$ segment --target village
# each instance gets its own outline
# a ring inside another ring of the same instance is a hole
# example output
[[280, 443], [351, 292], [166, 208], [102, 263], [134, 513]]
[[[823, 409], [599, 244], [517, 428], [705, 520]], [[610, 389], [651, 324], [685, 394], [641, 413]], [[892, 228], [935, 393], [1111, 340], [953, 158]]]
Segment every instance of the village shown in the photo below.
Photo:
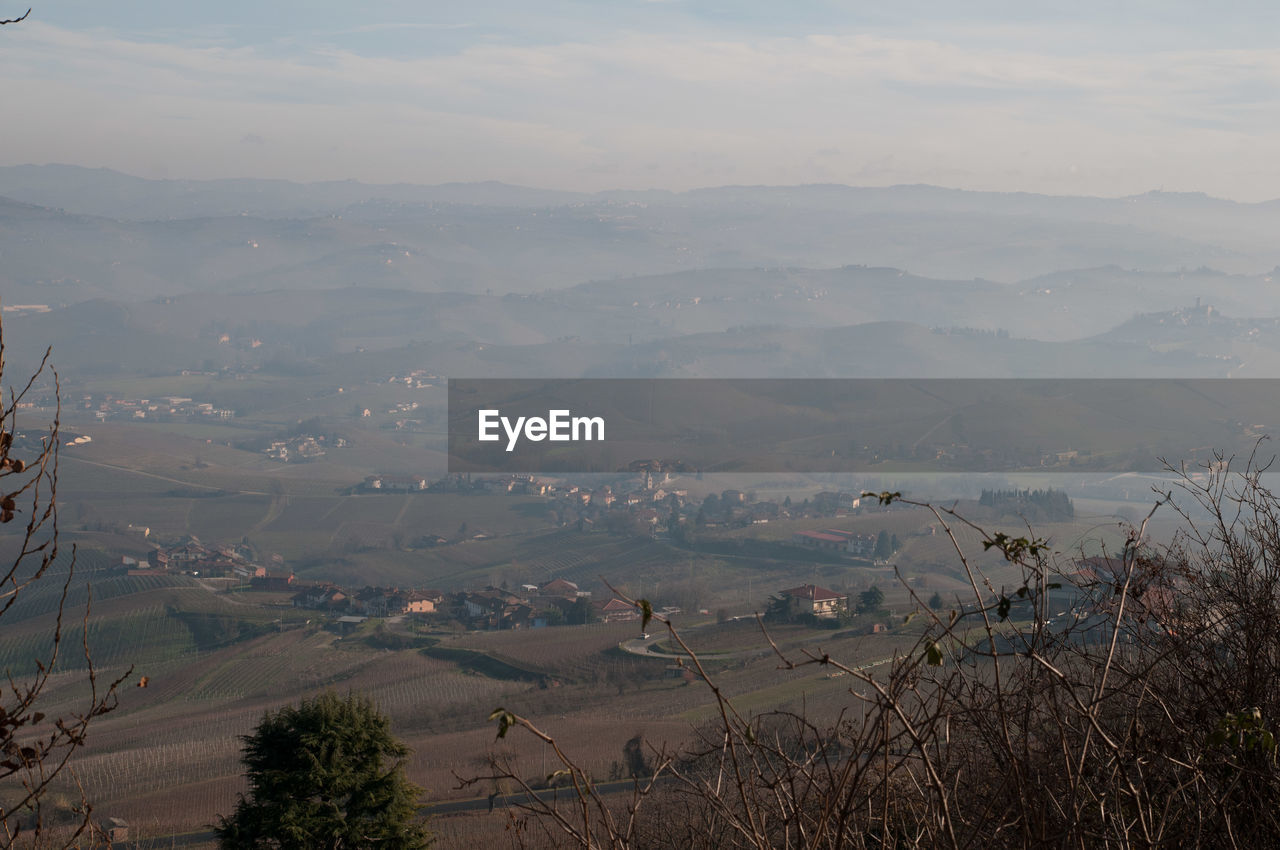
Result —
[[[603, 594], [581, 589], [577, 583], [558, 577], [539, 584], [523, 584], [517, 587], [495, 586], [450, 592], [432, 589], [368, 586], [352, 589], [333, 582], [303, 582], [290, 571], [272, 570], [253, 561], [253, 550], [243, 545], [205, 545], [192, 536], [176, 545], [152, 549], [145, 562], [123, 557], [122, 566], [129, 576], [185, 575], [206, 580], [219, 579], [221, 590], [290, 594], [287, 605], [323, 614], [344, 634], [371, 619], [405, 620], [428, 626], [453, 626], [471, 630], [510, 630], [608, 623], [637, 622], [643, 618], [639, 607], [619, 597], [602, 581]], [[776, 591], [767, 604], [773, 618], [789, 621], [839, 620], [854, 612], [874, 614], [884, 596], [866, 592], [854, 608], [847, 594], [809, 583]], [[653, 609], [667, 619], [683, 613], [677, 605]], [[887, 627], [877, 622], [870, 631], [883, 632]], [[696, 614], [707, 617], [712, 612], [701, 608]]]
[[[599, 529], [617, 533], [647, 534], [656, 538], [687, 542], [697, 529], [740, 528], [782, 520], [813, 518], [838, 518], [858, 515], [865, 510], [860, 496], [849, 492], [823, 491], [796, 504], [788, 497], [781, 502], [758, 498], [755, 492], [729, 488], [697, 499], [685, 487], [674, 484], [672, 473], [644, 470], [621, 485], [605, 484], [594, 487], [561, 479], [542, 479], [528, 474], [476, 477], [455, 473], [431, 483], [426, 476], [397, 473], [369, 475], [357, 489], [362, 492], [415, 492], [453, 493], [482, 492], [540, 496], [549, 499], [548, 509], [558, 517], [558, 525], [586, 530]], [[849, 533], [836, 548], [852, 557], [870, 557], [876, 548], [876, 537]], [[815, 549], [832, 549], [824, 539], [800, 534], [791, 541], [794, 545]]]
[[[326, 439], [325, 435], [302, 434], [282, 439], [271, 440], [268, 446], [261, 451], [269, 458], [285, 463], [310, 461], [322, 457], [326, 454]], [[344, 448], [348, 444], [345, 438], [337, 437], [331, 445], [335, 448]]]
[[81, 397], [80, 410], [91, 413], [98, 422], [140, 420], [163, 421], [186, 421], [195, 418], [206, 418], [216, 420], [227, 420], [235, 417], [235, 410], [207, 402], [197, 402], [193, 398], [178, 396], [168, 396], [156, 399], [116, 397], [110, 394], [86, 394]]
[[[319, 611], [347, 630], [370, 618], [410, 617], [417, 623], [480, 630], [521, 629], [640, 619], [640, 611], [607, 588], [581, 589], [578, 584], [553, 574], [535, 583], [464, 588], [449, 591], [419, 587], [349, 586], [329, 581], [301, 581], [280, 555], [259, 553], [247, 542], [207, 544], [188, 534], [179, 540], [156, 544], [144, 558], [124, 557], [119, 568], [134, 576], [184, 575], [197, 579], [213, 590], [288, 593], [291, 606]], [[620, 484], [591, 487], [560, 479], [541, 479], [530, 475], [478, 476], [451, 475], [431, 483], [426, 476], [401, 473], [372, 474], [354, 489], [358, 493], [378, 494], [447, 493], [464, 500], [469, 492], [542, 496], [559, 527], [585, 534], [600, 533], [658, 541], [676, 546], [692, 545], [695, 535], [705, 530], [741, 528], [774, 520], [853, 517], [865, 511], [860, 496], [845, 492], [822, 492], [797, 503], [759, 500], [755, 493], [730, 488], [698, 499], [672, 483], [671, 474], [645, 471]], [[865, 565], [883, 565], [901, 545], [897, 536], [828, 527], [796, 531], [776, 544], [806, 563], [815, 558]], [[425, 531], [401, 543], [407, 551], [474, 544], [494, 536], [489, 530], [464, 523], [456, 530]], [[847, 597], [826, 588], [778, 591], [808, 600], [798, 612], [824, 617], [849, 608]], [[679, 612], [677, 607], [654, 608], [665, 615]], [[139, 533], [148, 538], [149, 529], [139, 526]]]
[[[455, 622], [468, 629], [512, 629], [638, 620], [641, 613], [632, 605], [613, 596], [597, 597], [570, 581], [558, 577], [540, 585], [526, 584], [517, 589], [493, 587], [447, 593], [439, 590], [375, 587], [347, 588], [331, 582], [303, 582], [292, 571], [283, 569], [283, 559], [272, 555], [272, 569], [256, 562], [252, 548], [241, 544], [206, 545], [192, 535], [174, 545], [157, 547], [149, 552], [145, 561], [126, 556], [121, 559], [119, 568], [131, 576], [184, 575], [217, 583], [212, 586], [228, 592], [238, 590], [292, 594], [288, 602], [294, 607], [314, 610], [329, 616], [345, 629], [371, 618], [395, 618], [410, 615], [421, 622], [433, 623]], [[678, 608], [661, 608], [663, 614], [679, 613]]]

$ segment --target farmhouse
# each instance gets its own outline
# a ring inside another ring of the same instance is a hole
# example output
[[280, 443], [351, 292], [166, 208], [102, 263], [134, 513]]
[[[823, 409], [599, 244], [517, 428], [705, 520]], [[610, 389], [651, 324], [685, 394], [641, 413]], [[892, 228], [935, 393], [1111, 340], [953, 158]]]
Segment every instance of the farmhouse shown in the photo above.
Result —
[[537, 617], [532, 607], [523, 603], [518, 603], [504, 608], [500, 623], [500, 628], [507, 629], [516, 629], [535, 628], [545, 626], [545, 621]]
[[148, 553], [147, 560], [149, 568], [157, 573], [179, 573], [209, 577], [233, 575], [244, 580], [263, 575], [263, 568], [250, 564], [246, 557], [252, 553], [235, 546], [222, 546], [206, 547], [197, 538], [188, 536], [181, 544], [160, 547]]
[[286, 575], [266, 575], [255, 577], [250, 580], [251, 589], [259, 591], [290, 591], [295, 580], [293, 573]]
[[851, 536], [847, 544], [846, 551], [850, 554], [863, 557], [870, 557], [874, 554], [876, 546], [876, 536], [871, 534], [858, 534]]
[[368, 618], [364, 616], [354, 615], [345, 615], [338, 618], [337, 622], [340, 630], [343, 635], [349, 634], [359, 628], [360, 625], [365, 622]]
[[844, 552], [857, 556], [869, 557], [875, 550], [876, 535], [858, 533], [837, 528], [826, 528], [818, 530], [795, 532], [790, 541], [795, 545], [827, 551]]
[[640, 619], [640, 611], [634, 606], [615, 597], [604, 602], [598, 601], [592, 603], [597, 615], [602, 622], [609, 623], [634, 621]]
[[233, 576], [242, 580], [248, 581], [257, 578], [265, 577], [267, 573], [264, 566], [248, 564], [237, 564], [232, 569]]
[[194, 537], [189, 537], [187, 541], [181, 545], [165, 548], [159, 548], [149, 553], [148, 558], [153, 565], [161, 569], [172, 570], [181, 570], [188, 564], [204, 560], [210, 558], [212, 553]]
[[579, 588], [576, 583], [560, 578], [556, 578], [542, 585], [539, 592], [541, 596], [555, 596], [569, 598], [573, 598], [579, 595]]
[[339, 586], [331, 584], [322, 584], [304, 589], [292, 597], [292, 604], [296, 607], [329, 610], [336, 610], [347, 607], [347, 596]]
[[822, 618], [835, 618], [848, 607], [848, 597], [829, 589], [809, 584], [780, 591], [783, 595], [794, 600], [800, 611]]
[[402, 474], [382, 473], [366, 477], [363, 483], [363, 489], [399, 492], [424, 491], [428, 488], [428, 481], [425, 476], [413, 474]]
[[434, 613], [444, 600], [444, 594], [438, 591], [426, 590], [412, 590], [404, 593], [405, 613], [424, 614]]
[[490, 587], [485, 590], [460, 594], [460, 614], [471, 622], [472, 627], [493, 629], [502, 628], [517, 606], [525, 606], [525, 600], [499, 588]]
[[[1158, 624], [1171, 628], [1178, 624], [1184, 627], [1192, 626], [1176, 608], [1174, 590], [1160, 574], [1158, 568], [1148, 564], [1126, 564], [1125, 560], [1117, 557], [1093, 556], [1077, 560], [1078, 570], [1062, 589], [1051, 592], [1050, 598], [1060, 600], [1054, 604], [1064, 607], [1087, 603], [1097, 611], [1117, 610], [1119, 603], [1118, 590], [1127, 585], [1127, 591], [1124, 601], [1124, 615], [1136, 622]], [[1107, 588], [1108, 592], [1101, 594], [1088, 594], [1085, 589], [1091, 586]], [[1200, 626], [1211, 625], [1207, 621]]]
[[396, 589], [390, 589], [366, 586], [351, 597], [350, 602], [351, 608], [370, 617], [382, 617], [393, 616], [403, 613], [407, 604], [407, 595]]
[[129, 824], [124, 819], [112, 817], [106, 819], [100, 824], [99, 828], [110, 843], [127, 842], [129, 839]]

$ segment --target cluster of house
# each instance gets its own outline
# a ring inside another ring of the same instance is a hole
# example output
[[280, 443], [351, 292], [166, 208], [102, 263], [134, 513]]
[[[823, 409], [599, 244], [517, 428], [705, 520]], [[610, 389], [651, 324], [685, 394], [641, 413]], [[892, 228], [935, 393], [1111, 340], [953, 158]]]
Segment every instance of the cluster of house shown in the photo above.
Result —
[[141, 420], [146, 419], [162, 421], [197, 418], [228, 419], [235, 417], [234, 409], [215, 407], [212, 403], [197, 403], [191, 397], [169, 396], [154, 400], [142, 398], [116, 398], [110, 395], [102, 396], [86, 395], [81, 398], [81, 409], [91, 411], [98, 421], [117, 420]]
[[729, 489], [721, 492], [717, 509], [709, 513], [704, 506], [700, 512], [700, 524], [710, 527], [724, 526], [739, 527], [790, 518], [793, 510], [772, 501], [759, 501], [752, 499], [742, 491]]
[[714, 513], [699, 510], [700, 502], [691, 498], [686, 488], [671, 486], [670, 473], [641, 470], [634, 484], [619, 488], [612, 485], [585, 487], [570, 481], [542, 480], [530, 475], [517, 474], [476, 478], [454, 474], [424, 488], [436, 492], [482, 491], [541, 496], [551, 499], [548, 508], [559, 513], [563, 525], [577, 524], [586, 527], [622, 519], [655, 533], [670, 526], [673, 517], [679, 521], [696, 521], [707, 526], [728, 525], [743, 526], [791, 516], [791, 510], [771, 501], [755, 501], [742, 491], [731, 489], [718, 494]]
[[423, 389], [435, 386], [442, 379], [437, 375], [425, 369], [415, 369], [404, 375], [393, 375], [387, 379], [387, 383], [403, 383], [406, 387], [416, 389]]
[[[273, 440], [263, 451], [269, 458], [288, 463], [311, 460], [326, 455], [326, 436], [304, 434], [285, 439]], [[340, 437], [334, 440], [332, 447], [341, 449], [347, 445], [346, 440]]]
[[874, 552], [876, 544], [876, 535], [833, 528], [793, 532], [791, 543], [801, 547], [844, 553], [859, 557], [870, 557]]
[[[253, 549], [241, 544], [205, 545], [196, 536], [189, 535], [174, 545], [160, 546], [150, 551], [144, 561], [128, 557], [121, 558], [129, 575], [153, 575], [178, 574], [209, 578], [234, 578], [248, 583], [256, 589], [269, 590], [283, 590], [293, 586], [294, 576], [279, 572], [271, 573], [266, 566], [255, 563]], [[277, 556], [273, 556], [277, 566], [283, 563]]]
[[481, 491], [557, 497], [582, 505], [610, 506], [616, 504], [631, 506], [648, 502], [661, 502], [673, 496], [680, 500], [687, 499], [688, 491], [683, 489], [663, 489], [661, 479], [647, 472], [640, 476], [639, 486], [624, 492], [615, 492], [611, 485], [603, 485], [594, 489], [566, 481], [544, 480], [528, 474], [514, 474], [473, 478], [457, 474], [452, 475], [431, 484], [429, 489], [436, 491]]
[[610, 515], [629, 515], [638, 522], [652, 529], [671, 516], [671, 511], [681, 512], [688, 504], [688, 491], [681, 488], [668, 489], [656, 483], [651, 475], [644, 476], [641, 486], [617, 492], [609, 485], [592, 488], [565, 481], [545, 480], [524, 474], [477, 477], [454, 474], [430, 483], [425, 475], [397, 472], [368, 475], [359, 487], [365, 491], [396, 492], [427, 491], [439, 493], [485, 492], [541, 496], [551, 500], [547, 508], [560, 514], [562, 526], [576, 522], [590, 526]]
[[485, 488], [519, 494], [540, 495], [551, 499], [549, 507], [557, 513], [563, 525], [575, 524], [584, 529], [616, 522], [630, 523], [631, 531], [655, 533], [669, 525], [672, 517], [682, 517], [690, 508], [688, 491], [682, 488], [666, 487], [651, 474], [643, 474], [637, 486], [616, 490], [610, 485], [591, 488], [568, 482], [549, 482], [518, 476], [484, 483]]
[[[301, 586], [292, 598], [293, 606], [323, 611], [347, 620], [412, 614], [454, 619], [476, 629], [511, 629], [536, 628], [558, 623], [579, 624], [590, 622], [623, 622], [640, 619], [640, 613], [635, 607], [617, 598], [595, 599], [571, 581], [557, 578], [540, 585], [523, 585], [519, 591], [489, 586], [481, 590], [446, 593], [442, 591], [375, 587], [352, 591], [330, 583]], [[665, 613], [679, 613], [674, 609], [664, 609]]]
[[374, 587], [367, 586], [359, 591], [349, 591], [333, 583], [299, 584], [295, 583], [293, 588], [300, 588], [291, 599], [294, 607], [318, 610], [334, 614], [353, 614], [368, 617], [384, 617], [408, 614], [432, 614], [441, 610], [447, 597], [441, 591]]
[[641, 613], [634, 606], [615, 597], [593, 598], [590, 591], [583, 591], [573, 582], [558, 578], [540, 585], [527, 584], [522, 586], [519, 593], [491, 587], [478, 592], [464, 592], [458, 596], [465, 617], [474, 627], [495, 628], [513, 628], [540, 627], [556, 622], [579, 624], [590, 622], [617, 622], [638, 621]]
[[[218, 345], [230, 345], [234, 344], [238, 349], [255, 349], [259, 348], [263, 345], [263, 341], [259, 338], [253, 337], [249, 337], [239, 334], [233, 339], [230, 333], [223, 332], [218, 335], [217, 339]], [[257, 243], [250, 242], [254, 248], [258, 247]]]
[[458, 475], [432, 484], [428, 490], [480, 489], [524, 495], [539, 495], [554, 499], [552, 508], [560, 511], [566, 524], [576, 521], [591, 524], [621, 513], [629, 514], [638, 524], [655, 530], [667, 527], [674, 515], [679, 521], [694, 520], [698, 525], [740, 527], [784, 519], [811, 517], [840, 517], [859, 512], [861, 504], [860, 496], [846, 492], [824, 491], [798, 505], [755, 499], [752, 494], [730, 488], [709, 498], [715, 503], [709, 511], [706, 501], [691, 500], [687, 489], [670, 486], [672, 473], [641, 468], [636, 485], [619, 490], [607, 485], [593, 489], [566, 482], [543, 481], [529, 475], [510, 475], [471, 480]]
[[[682, 525], [743, 527], [782, 519], [847, 516], [860, 511], [860, 497], [848, 492], [821, 492], [797, 505], [757, 500], [753, 494], [730, 488], [703, 500], [691, 499], [687, 489], [673, 485], [671, 471], [640, 468], [635, 479], [624, 485], [583, 486], [570, 480], [543, 479], [527, 474], [480, 476], [453, 474], [431, 482], [425, 475], [401, 471], [377, 473], [366, 477], [357, 489], [367, 492], [412, 492], [427, 491], [436, 493], [485, 492], [539, 496], [549, 499], [548, 510], [557, 513], [562, 527], [577, 524], [580, 528], [603, 527], [616, 531], [618, 522], [628, 523], [630, 532], [647, 532], [657, 535]], [[843, 541], [841, 547], [856, 555], [869, 555], [876, 541], [857, 538]]]
[[[1174, 628], [1181, 622], [1184, 626], [1202, 627], [1206, 625], [1186, 622], [1184, 613], [1178, 610], [1176, 589], [1163, 581], [1151, 579], [1152, 568], [1127, 563], [1123, 558], [1111, 556], [1091, 556], [1076, 561], [1078, 569], [1063, 586], [1050, 595], [1050, 604], [1068, 609], [1080, 618], [1095, 615], [1114, 616], [1121, 612], [1133, 622], [1145, 625], [1149, 623], [1157, 627]], [[1086, 594], [1081, 589], [1090, 587], [1104, 589], [1102, 593]], [[1122, 601], [1118, 591], [1127, 584], [1129, 589]], [[1055, 613], [1061, 616], [1065, 611]]]
[[360, 489], [375, 491], [392, 492], [426, 491], [429, 486], [428, 479], [422, 475], [398, 473], [379, 473], [365, 477]]
[[184, 377], [203, 377], [230, 378], [236, 381], [245, 381], [253, 373], [259, 371], [260, 367], [256, 365], [244, 365], [238, 364], [234, 366], [228, 366], [218, 370], [180, 369], [178, 374]]

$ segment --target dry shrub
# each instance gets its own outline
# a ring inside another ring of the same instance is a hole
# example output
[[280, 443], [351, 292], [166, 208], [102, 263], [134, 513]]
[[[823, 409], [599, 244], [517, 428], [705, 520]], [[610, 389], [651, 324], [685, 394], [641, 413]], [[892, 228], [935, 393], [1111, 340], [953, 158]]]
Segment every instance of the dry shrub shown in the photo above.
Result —
[[[987, 532], [947, 509], [911, 502], [930, 510], [950, 538], [970, 592], [957, 611], [935, 611], [915, 599], [927, 626], [915, 648], [882, 671], [860, 670], [814, 652], [776, 653], [783, 669], [822, 664], [851, 676], [850, 703], [843, 715], [825, 722], [790, 712], [745, 716], [724, 696], [672, 624], [635, 599], [645, 618], [663, 623], [717, 701], [718, 719], [681, 752], [651, 752], [652, 774], [635, 781], [630, 794], [602, 793], [569, 753], [581, 741], [556, 742], [526, 718], [498, 709], [499, 735], [515, 730], [536, 735], [554, 748], [559, 764], [551, 780], [565, 783], [553, 797], [503, 762], [463, 783], [501, 780], [524, 793], [506, 832], [516, 846], [767, 848], [1003, 847], [1280, 847], [1280, 774], [1275, 737], [1280, 705], [1280, 500], [1264, 485], [1263, 468], [1251, 457], [1238, 472], [1222, 457], [1202, 469], [1180, 471], [1155, 506], [1179, 514], [1179, 530], [1173, 541], [1156, 546], [1144, 537], [1148, 519], [1129, 527], [1121, 552], [1086, 560], [1053, 553], [1043, 539]], [[953, 532], [962, 525], [978, 532], [984, 548], [999, 550], [1023, 577], [1016, 589], [998, 588], [975, 566]], [[899, 493], [883, 493], [881, 502], [903, 501]]]
[[[89, 846], [104, 839], [92, 818], [92, 808], [75, 778], [71, 758], [84, 744], [91, 721], [116, 707], [116, 691], [123, 678], [109, 684], [99, 683], [87, 646], [88, 609], [83, 613], [81, 646], [68, 645], [64, 638], [64, 608], [75, 573], [75, 547], [67, 558], [59, 558], [57, 501], [59, 416], [35, 438], [18, 439], [17, 420], [18, 407], [48, 367], [48, 351], [37, 370], [19, 390], [9, 389], [7, 402], [0, 394], [0, 523], [18, 530], [13, 534], [15, 553], [0, 569], [0, 627], [26, 590], [41, 582], [62, 581], [50, 650], [44, 658], [35, 659], [36, 673], [26, 678], [6, 673], [0, 684], [0, 849]], [[42, 695], [63, 653], [82, 652], [86, 663], [86, 689], [79, 711], [58, 717], [47, 716]], [[0, 384], [3, 388], [4, 358], [3, 331], [0, 327]], [[57, 396], [56, 373], [52, 373]]]

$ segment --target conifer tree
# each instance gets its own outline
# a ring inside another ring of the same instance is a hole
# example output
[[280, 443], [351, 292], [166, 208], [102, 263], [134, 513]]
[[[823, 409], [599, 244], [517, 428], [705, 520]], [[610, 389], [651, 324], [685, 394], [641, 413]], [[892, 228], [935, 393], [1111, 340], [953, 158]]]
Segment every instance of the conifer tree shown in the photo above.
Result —
[[215, 828], [222, 849], [275, 848], [282, 850], [336, 850], [340, 848], [399, 848], [413, 850], [429, 846], [429, 835], [417, 816], [419, 789], [406, 779], [402, 763], [410, 751], [391, 734], [389, 722], [369, 698], [329, 693], [265, 715], [252, 735], [245, 736], [242, 758], [250, 788], [248, 797], [242, 795], [234, 813]]

